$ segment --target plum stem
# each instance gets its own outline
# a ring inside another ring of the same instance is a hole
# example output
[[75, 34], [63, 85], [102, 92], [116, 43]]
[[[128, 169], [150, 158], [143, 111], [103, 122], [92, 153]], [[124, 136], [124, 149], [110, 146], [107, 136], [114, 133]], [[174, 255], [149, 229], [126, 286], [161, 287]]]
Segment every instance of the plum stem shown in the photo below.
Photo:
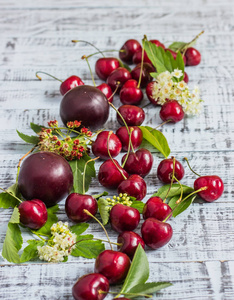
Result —
[[96, 84], [94, 78], [93, 73], [91, 69], [91, 67], [89, 63], [88, 59], [86, 55], [84, 55], [83, 54], [82, 59], [85, 59], [89, 69], [90, 73], [93, 83], [94, 87], [96, 87]]
[[43, 79], [37, 74], [39, 73], [44, 74], [50, 77], [51, 77], [56, 80], [61, 82], [62, 83], [64, 82], [60, 79], [59, 79], [56, 77], [46, 72], [42, 71], [37, 71], [35, 74], [38, 79], [41, 80]]
[[0, 187], [0, 191], [1, 190], [8, 194], [16, 199], [21, 203], [24, 202], [17, 197], [8, 191]]
[[105, 233], [107, 238], [110, 245], [111, 250], [113, 251], [112, 243], [111, 242], [107, 232], [103, 224], [92, 214], [87, 210], [85, 208], [83, 211], [88, 215], [90, 216], [99, 223], [99, 224], [103, 229]]
[[17, 182], [18, 178], [19, 173], [22, 160], [26, 157], [37, 148], [37, 145], [35, 145], [32, 149], [27, 152], [24, 156], [19, 159], [19, 162], [17, 166], [17, 176], [16, 180]]
[[88, 160], [85, 164], [83, 174], [83, 196], [85, 193], [85, 181], [86, 169], [89, 162], [97, 160], [99, 157], [96, 157], [96, 158]]
[[95, 48], [98, 52], [99, 53], [104, 57], [105, 57], [105, 56], [101, 50], [93, 44], [90, 42], [83, 40], [72, 40], [73, 43], [77, 43], [80, 42], [88, 44]]
[[189, 161], [188, 161], [187, 157], [184, 157], [184, 159], [187, 163], [189, 168], [193, 173], [199, 177], [201, 177], [201, 175], [200, 175], [194, 171], [190, 165]]

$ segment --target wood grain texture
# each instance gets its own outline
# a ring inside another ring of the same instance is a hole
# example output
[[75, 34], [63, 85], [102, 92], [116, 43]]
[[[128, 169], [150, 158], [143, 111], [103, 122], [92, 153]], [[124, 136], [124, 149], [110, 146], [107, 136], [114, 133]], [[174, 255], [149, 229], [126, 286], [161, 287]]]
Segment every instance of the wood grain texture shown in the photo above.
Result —
[[[43, 75], [41, 83], [35, 76], [35, 71], [42, 70], [63, 79], [73, 74], [80, 75], [86, 84], [93, 84], [86, 63], [80, 59], [83, 54], [89, 54], [94, 52], [92, 47], [83, 43], [75, 44], [71, 43], [71, 39], [83, 39], [91, 42], [101, 49], [119, 49], [128, 38], [142, 39], [144, 33], [150, 38], [156, 38], [168, 45], [174, 40], [189, 41], [204, 28], [205, 33], [197, 43], [197, 47], [202, 54], [202, 63], [194, 68], [185, 68], [190, 78], [190, 85], [199, 84], [204, 101], [204, 107], [200, 116], [193, 118], [187, 118], [175, 125], [168, 124], [160, 128], [168, 140], [173, 155], [182, 162], [184, 155], [189, 158], [192, 166], [199, 174], [217, 174], [224, 180], [225, 188], [223, 196], [214, 203], [205, 203], [198, 199], [185, 213], [170, 221], [174, 231], [173, 237], [169, 244], [156, 251], [146, 250], [150, 265], [150, 281], [171, 281], [173, 286], [161, 292], [152, 299], [234, 300], [234, 206], [233, 201], [234, 169], [234, 110], [233, 106], [234, 88], [233, 84], [234, 74], [233, 46], [234, 48], [233, 23], [234, 17], [233, 0], [204, 0], [190, 1], [180, 0], [177, 4], [172, 0], [136, 0], [134, 3], [122, 0], [117, 2], [106, 0], [85, 1], [67, 0], [42, 0], [35, 2], [27, 0], [0, 0], [0, 162], [0, 186], [5, 188], [14, 183], [16, 175], [16, 165], [20, 157], [30, 149], [30, 145], [26, 144], [17, 136], [16, 129], [27, 134], [33, 134], [29, 127], [31, 122], [44, 125], [51, 119], [59, 119], [59, 104], [62, 98], [59, 92], [59, 83]], [[42, 299], [72, 299], [71, 288], [77, 278], [92, 271], [94, 260], [69, 257], [69, 262], [62, 264], [49, 264], [36, 261], [20, 265], [13, 265], [0, 258], [0, 298], [9, 300]], [[148, 188], [146, 200], [162, 185], [156, 177], [157, 165], [162, 158], [153, 148], [154, 164], [152, 171], [146, 178]], [[11, 210], [0, 209], [0, 249], [1, 251]], [[146, 124], [155, 128], [160, 122], [158, 107], [148, 106], [146, 110]], [[195, 177], [184, 163], [186, 174], [182, 183], [193, 187]], [[104, 237], [103, 233], [94, 222], [90, 222], [90, 227], [87, 232], [99, 237]], [[111, 110], [109, 119], [105, 126], [114, 130], [119, 127], [115, 119], [115, 113]], [[104, 191], [95, 178], [91, 184], [90, 193], [96, 193]], [[63, 200], [60, 204], [59, 220], [66, 221]], [[114, 242], [117, 236], [109, 227], [110, 237]], [[30, 235], [24, 230], [24, 247]], [[90, 59], [92, 70], [98, 56]], [[116, 95], [114, 102], [118, 107], [120, 103]], [[102, 82], [95, 76], [97, 84]], [[97, 170], [102, 162], [97, 162]], [[144, 99], [142, 106], [148, 102]], [[106, 296], [108, 300], [114, 297]]]

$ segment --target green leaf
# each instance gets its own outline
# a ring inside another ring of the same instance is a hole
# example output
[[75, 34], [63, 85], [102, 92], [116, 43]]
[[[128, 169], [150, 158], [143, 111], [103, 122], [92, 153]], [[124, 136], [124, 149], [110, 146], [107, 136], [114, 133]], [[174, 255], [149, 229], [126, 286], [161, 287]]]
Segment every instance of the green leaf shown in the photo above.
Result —
[[[78, 160], [70, 161], [69, 163], [72, 169], [74, 181], [73, 182], [73, 188], [75, 193], [78, 193], [83, 194], [83, 175], [85, 164], [85, 163], [91, 159], [88, 155], [85, 155]], [[94, 163], [96, 162], [92, 161], [87, 164], [85, 178], [85, 192], [88, 191], [90, 183], [91, 183], [91, 179], [96, 176], [94, 165]]]
[[39, 240], [29, 240], [27, 241], [29, 245], [25, 247], [22, 254], [20, 258], [20, 262], [23, 263], [34, 259], [38, 257], [37, 247], [39, 246], [43, 246], [44, 244], [44, 242]]
[[20, 229], [17, 223], [19, 222], [19, 212], [18, 208], [14, 208], [14, 210], [9, 223], [8, 224], [6, 235], [3, 246], [2, 252], [2, 256], [10, 262], [19, 263], [20, 263], [20, 257], [18, 253], [22, 246], [23, 240], [22, 238]]
[[58, 218], [56, 214], [59, 210], [59, 206], [57, 205], [54, 206], [49, 208], [47, 208], [48, 217], [47, 221], [43, 227], [42, 227], [38, 230], [36, 232], [41, 235], [50, 236], [51, 234], [51, 227], [53, 224], [58, 222]]
[[110, 210], [109, 204], [107, 200], [103, 198], [100, 198], [98, 201], [98, 208], [102, 221], [103, 225], [106, 225], [107, 224], [109, 220], [109, 216]]
[[84, 235], [78, 235], [76, 239], [77, 242], [83, 240], [92, 240], [94, 236], [91, 234], [88, 234]]
[[90, 224], [84, 223], [79, 223], [70, 227], [70, 230], [78, 236], [88, 229], [89, 225]]
[[[152, 197], [157, 196], [163, 199], [166, 197], [169, 187], [170, 189], [170, 184], [167, 184], [158, 189], [158, 191], [152, 195]], [[168, 199], [169, 198], [180, 195], [181, 193], [181, 186], [178, 184], [172, 184], [172, 186], [168, 195]], [[194, 189], [185, 185], [182, 185], [183, 190], [183, 194], [186, 195], [187, 195], [194, 191]]]
[[175, 41], [177, 42], [174, 42], [168, 46], [168, 48], [174, 51], [175, 52], [176, 52], [183, 49], [186, 44], [185, 42]]
[[184, 61], [181, 53], [179, 51], [177, 54], [176, 60], [173, 61], [176, 61], [177, 67], [179, 70], [182, 70], [183, 74], [180, 78], [177, 78], [177, 81], [179, 81], [183, 80], [184, 76]]
[[140, 213], [142, 214], [144, 206], [145, 206], [145, 203], [144, 203], [140, 201], [133, 201], [131, 205], [131, 207], [136, 208], [139, 212]]
[[127, 293], [138, 284], [144, 284], [147, 280], [149, 276], [149, 265], [147, 257], [145, 252], [141, 245], [139, 244], [136, 251], [134, 256], [129, 270], [121, 290], [120, 293], [121, 294]]
[[15, 206], [19, 205], [19, 201], [14, 197], [13, 196], [19, 197], [18, 196], [18, 185], [19, 184], [15, 183], [7, 189], [8, 192], [12, 194], [12, 196], [5, 192], [2, 192], [0, 195], [0, 208], [2, 208], [6, 209], [10, 207], [14, 208]]
[[103, 196], [107, 196], [109, 193], [105, 191], [104, 192], [99, 194], [93, 195], [91, 196], [98, 200], [100, 198]]
[[31, 129], [36, 133], [38, 133], [44, 128], [46, 127], [44, 126], [35, 124], [31, 122], [30, 125]]
[[39, 143], [40, 139], [39, 141], [39, 137], [35, 136], [32, 136], [26, 135], [22, 133], [17, 130], [16, 130], [20, 138], [26, 142], [31, 144], [35, 144], [35, 145]]
[[87, 241], [82, 241], [76, 244], [75, 247], [72, 252], [71, 255], [78, 257], [79, 256], [90, 259], [92, 258], [96, 258], [101, 252], [105, 250], [104, 244], [100, 241], [86, 240]]
[[[129, 293], [140, 294], [152, 294], [164, 288], [168, 287], [172, 285], [170, 282], [149, 282], [147, 283], [139, 284], [133, 287], [129, 292]], [[137, 295], [130, 295], [129, 298], [133, 298], [138, 296]]]
[[160, 152], [164, 155], [165, 159], [166, 158], [168, 157], [170, 153], [170, 149], [168, 145], [168, 143], [164, 135], [159, 131], [148, 126], [140, 126], [138, 127], [142, 130], [143, 136], [144, 140], [145, 139], [152, 145]]
[[176, 204], [176, 202], [179, 198], [181, 196], [176, 196], [171, 199], [169, 203], [169, 206], [173, 209], [173, 217], [175, 217], [177, 216], [187, 209], [193, 202], [196, 197], [196, 195], [193, 195], [187, 198], [187, 199], [183, 201], [183, 197], [179, 204]]

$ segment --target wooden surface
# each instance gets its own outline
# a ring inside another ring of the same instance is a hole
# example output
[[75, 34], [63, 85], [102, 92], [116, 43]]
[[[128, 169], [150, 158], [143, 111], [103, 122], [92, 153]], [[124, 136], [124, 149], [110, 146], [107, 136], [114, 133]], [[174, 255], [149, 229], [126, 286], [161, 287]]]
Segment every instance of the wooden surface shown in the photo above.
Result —
[[[175, 125], [165, 125], [162, 130], [168, 140], [172, 153], [180, 161], [186, 155], [190, 160], [192, 165], [201, 175], [216, 174], [223, 179], [225, 186], [224, 195], [214, 203], [196, 202], [185, 212], [170, 222], [174, 230], [173, 238], [168, 245], [156, 251], [147, 249], [150, 266], [150, 281], [171, 281], [173, 286], [159, 292], [157, 299], [197, 299], [201, 300], [234, 299], [234, 204], [233, 199], [234, 167], [234, 118], [233, 95], [234, 63], [233, 59], [234, 39], [234, 1], [230, 0], [162, 1], [145, 0], [125, 1], [108, 1], [42, 0], [38, 1], [20, 0], [0, 0], [0, 157], [0, 186], [6, 188], [15, 182], [16, 174], [16, 166], [20, 157], [30, 149], [16, 134], [16, 129], [28, 134], [32, 133], [29, 128], [30, 122], [46, 125], [47, 121], [59, 118], [59, 105], [61, 98], [59, 91], [59, 83], [45, 76], [41, 82], [35, 78], [35, 72], [41, 70], [55, 75], [59, 78], [64, 79], [73, 74], [80, 76], [86, 84], [92, 84], [86, 63], [79, 58], [84, 54], [89, 54], [94, 51], [90, 46], [83, 44], [72, 44], [70, 39], [82, 39], [90, 41], [102, 49], [119, 49], [128, 38], [142, 39], [144, 33], [150, 38], [155, 38], [167, 44], [175, 40], [189, 41], [202, 30], [206, 30], [197, 45], [202, 55], [202, 61], [199, 66], [185, 69], [190, 79], [190, 85], [199, 84], [204, 101], [204, 108], [200, 116], [193, 118], [187, 118]], [[0, 298], [9, 300], [32, 299], [72, 299], [71, 288], [78, 277], [93, 271], [94, 260], [69, 257], [68, 263], [56, 264], [48, 264], [40, 262], [18, 265], [10, 264], [0, 257]], [[149, 188], [145, 200], [161, 186], [156, 176], [157, 165], [162, 158], [155, 152], [153, 169], [146, 179]], [[149, 105], [146, 109], [146, 120], [144, 124], [154, 127], [160, 123], [159, 109]], [[0, 209], [0, 250], [2, 247], [11, 211]], [[187, 185], [193, 186], [195, 177], [185, 165], [186, 175], [182, 182]], [[91, 221], [89, 231], [99, 238], [104, 236], [96, 224]], [[118, 128], [113, 111], [105, 127], [114, 130]], [[91, 185], [90, 193], [101, 192], [103, 188], [94, 180]], [[59, 220], [66, 220], [63, 200], [60, 204]], [[116, 240], [116, 234], [109, 229], [111, 239]], [[117, 96], [113, 102], [118, 106], [119, 101]], [[30, 236], [24, 234], [24, 243]], [[95, 61], [95, 57], [91, 62], [93, 68]], [[113, 299], [109, 296], [105, 299]]]

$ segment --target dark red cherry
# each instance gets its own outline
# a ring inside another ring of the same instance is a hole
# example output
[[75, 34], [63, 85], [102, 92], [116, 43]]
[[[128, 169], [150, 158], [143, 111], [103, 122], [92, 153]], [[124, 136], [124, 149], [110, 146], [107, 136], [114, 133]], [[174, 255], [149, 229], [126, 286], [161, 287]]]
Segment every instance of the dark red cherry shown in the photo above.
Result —
[[186, 65], [189, 66], [194, 66], [198, 65], [201, 61], [201, 55], [199, 51], [196, 49], [191, 47], [187, 49], [185, 53], [186, 61]]
[[[109, 290], [109, 282], [107, 278], [101, 274], [97, 273], [92, 273], [83, 276], [77, 280], [72, 289], [72, 294], [75, 300], [101, 300], [105, 298], [106, 297]], [[105, 292], [103, 293], [100, 292]]]
[[128, 39], [121, 48], [120, 50], [124, 50], [123, 52], [119, 52], [119, 56], [121, 60], [129, 64], [130, 64], [134, 61], [132, 61], [134, 54], [142, 48], [140, 43], [137, 40], [133, 39]]
[[205, 176], [201, 176], [195, 180], [194, 185], [194, 189], [197, 190], [198, 190], [203, 187], [207, 187], [207, 189], [198, 193], [199, 196], [204, 200], [208, 202], [212, 202], [218, 199], [222, 194], [224, 189], [224, 185], [222, 180], [219, 176], [215, 175], [209, 175]]
[[[147, 63], [143, 63], [143, 67], [141, 81], [140, 87], [143, 88], [145, 88], [149, 82], [151, 82], [153, 79], [150, 74], [151, 72], [155, 72], [155, 70], [153, 66], [151, 64]], [[131, 74], [132, 78], [139, 82], [140, 75], [141, 71], [141, 64], [138, 64], [131, 72]]]
[[96, 215], [98, 207], [96, 199], [90, 195], [86, 195], [75, 193], [71, 193], [67, 198], [65, 204], [65, 210], [67, 215], [69, 219], [76, 223], [85, 222], [91, 219], [91, 217], [84, 212], [84, 209], [88, 210], [92, 215]]
[[[166, 183], [166, 184], [171, 182], [173, 171], [173, 159], [171, 158], [167, 159], [165, 159], [161, 161], [157, 169], [157, 176], [161, 182]], [[184, 169], [182, 165], [179, 161], [175, 160], [175, 168], [174, 175], [179, 181], [183, 178], [184, 174]], [[175, 180], [174, 181], [175, 183]]]
[[73, 75], [71, 76], [61, 83], [60, 88], [60, 93], [63, 95], [67, 93], [67, 92], [75, 87], [82, 85], [84, 85], [84, 83], [80, 78], [80, 77]]
[[108, 279], [110, 284], [118, 284], [122, 282], [125, 278], [127, 274], [130, 267], [130, 260], [128, 256], [124, 253], [118, 252], [119, 251], [108, 250], [104, 250], [104, 251], [100, 253], [96, 259], [95, 264], [95, 272], [99, 273], [103, 275]]
[[165, 245], [169, 242], [172, 236], [173, 232], [171, 225], [168, 223], [163, 222], [158, 220], [154, 218], [149, 218], [145, 220], [146, 221], [142, 224], [141, 231], [142, 237], [146, 245], [154, 249], [157, 249], [164, 246]]
[[151, 197], [146, 203], [143, 210], [143, 218], [146, 219], [151, 218], [151, 217], [161, 221], [165, 220], [171, 213], [172, 210], [168, 204], [164, 203], [162, 199], [159, 197]]
[[109, 75], [116, 69], [121, 66], [118, 59], [113, 57], [102, 57], [104, 58], [100, 58], [96, 61], [95, 68], [96, 73], [100, 79], [105, 80], [106, 80]]
[[[142, 49], [138, 51], [134, 54], [133, 58], [133, 62], [134, 64], [138, 64], [141, 63], [142, 59]], [[149, 58], [148, 57], [147, 53], [144, 50], [144, 53], [143, 62], [148, 63], [152, 65], [152, 64]]]
[[184, 112], [182, 106], [175, 100], [169, 100], [163, 104], [161, 109], [159, 113], [161, 119], [165, 122], [165, 121], [169, 121], [172, 123], [176, 123], [180, 121], [184, 118]]
[[119, 83], [119, 86], [117, 92], [119, 92], [122, 87], [124, 83], [132, 78], [131, 74], [126, 68], [120, 67], [116, 69], [108, 76], [107, 80], [107, 84], [111, 87], [112, 91], [114, 91]]
[[185, 83], [188, 83], [189, 82], [189, 78], [187, 73], [185, 71], [184, 74], [184, 79], [183, 79]]
[[[143, 134], [140, 128], [136, 126], [128, 126], [130, 132], [132, 129], [131, 136], [131, 141], [134, 149], [136, 149], [141, 145], [143, 138]], [[116, 134], [119, 138], [122, 144], [122, 149], [123, 151], [127, 151], [128, 150], [129, 142], [129, 135], [127, 130], [125, 126], [121, 127], [116, 131]]]
[[132, 300], [130, 299], [125, 297], [121, 297], [119, 298], [115, 298], [112, 300]]
[[[98, 176], [99, 183], [103, 186], [107, 188], [113, 189], [117, 188], [120, 183], [127, 178], [128, 178], [128, 174], [127, 173], [119, 164], [114, 158], [115, 165], [110, 158], [108, 159], [100, 166]], [[118, 170], [120, 169], [122, 172], [122, 173]], [[117, 164], [118, 168], [116, 166]], [[124, 177], [125, 175], [125, 179]]]
[[105, 95], [108, 100], [108, 101], [112, 103], [113, 101], [113, 93], [111, 88], [108, 84], [104, 83], [100, 84], [98, 87], [97, 85], [97, 89], [98, 89]]
[[131, 79], [127, 81], [126, 81], [122, 88], [120, 92], [120, 101], [124, 104], [126, 104], [139, 105], [143, 98], [143, 93], [141, 89], [139, 88], [138, 87], [138, 83], [136, 80], [132, 79]]
[[19, 206], [18, 206], [20, 217], [20, 221], [23, 225], [32, 229], [36, 230], [40, 228], [46, 223], [48, 216], [46, 206], [44, 202], [38, 199], [32, 199], [34, 200], [25, 201], [21, 202]]
[[132, 207], [130, 207], [119, 203], [115, 205], [111, 208], [110, 215], [110, 222], [112, 229], [119, 233], [125, 231], [131, 231], [136, 229], [140, 221], [140, 214], [138, 210]]
[[[170, 52], [172, 55], [175, 60], [177, 56], [177, 53], [172, 50], [168, 48], [166, 49], [165, 50]], [[184, 65], [186, 65], [186, 57], [184, 54], [182, 57], [184, 61]]]
[[103, 131], [98, 134], [96, 139], [92, 145], [92, 151], [93, 153], [97, 158], [99, 155], [100, 159], [106, 160], [110, 158], [108, 153], [108, 149], [107, 146], [109, 146], [109, 150], [111, 157], [116, 157], [120, 152], [122, 148], [122, 146], [121, 142], [116, 134], [112, 133], [109, 138], [109, 144], [108, 141], [109, 131]]
[[[141, 177], [145, 177], [150, 171], [152, 167], [153, 163], [153, 157], [150, 151], [146, 149], [142, 148], [133, 153], [134, 152], [129, 153], [129, 155], [126, 162], [124, 166], [124, 169], [130, 174], [137, 174], [141, 176]], [[122, 163], [124, 162], [127, 155], [126, 153], [122, 158]]]
[[136, 198], [136, 200], [140, 201], [145, 197], [147, 192], [147, 188], [146, 184], [144, 180], [141, 176], [135, 174], [130, 176], [129, 177], [129, 178], [121, 182], [118, 187], [118, 194], [123, 193], [127, 193], [128, 195]]
[[[137, 106], [133, 105], [121, 105], [118, 110], [122, 116], [128, 126], [139, 126], [144, 122], [145, 118], [145, 113], [143, 109]], [[118, 121], [120, 125], [124, 126], [124, 123], [118, 113], [117, 114], [117, 121]]]
[[146, 94], [148, 98], [152, 104], [157, 106], [159, 105], [158, 103], [158, 99], [155, 99], [153, 95], [153, 90], [155, 85], [156, 85], [158, 84], [154, 81], [150, 82], [149, 82], [146, 87]]
[[141, 245], [143, 249], [145, 248], [145, 244], [142, 238], [136, 233], [132, 231], [125, 231], [121, 233], [120, 233], [117, 240], [117, 243], [122, 244], [120, 245], [122, 246], [118, 245], [118, 251], [122, 252], [126, 254], [132, 259], [139, 244], [141, 244]]
[[153, 40], [148, 41], [154, 44], [158, 47], [160, 46], [161, 47], [164, 49], [165, 49], [164, 43], [163, 45], [160, 41], [152, 39]]

